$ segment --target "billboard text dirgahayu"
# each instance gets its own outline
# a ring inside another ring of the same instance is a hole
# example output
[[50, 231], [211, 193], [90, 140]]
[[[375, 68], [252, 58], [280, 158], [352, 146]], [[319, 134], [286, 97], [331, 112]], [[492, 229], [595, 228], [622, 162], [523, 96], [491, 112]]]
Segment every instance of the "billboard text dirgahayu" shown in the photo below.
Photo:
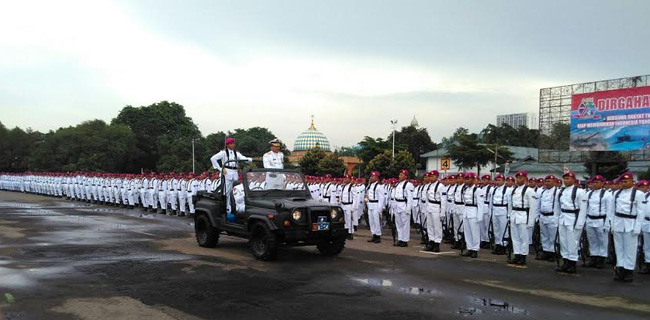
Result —
[[575, 151], [622, 151], [650, 149], [650, 87], [640, 87], [636, 88], [613, 90], [581, 94], [572, 95], [570, 150]]

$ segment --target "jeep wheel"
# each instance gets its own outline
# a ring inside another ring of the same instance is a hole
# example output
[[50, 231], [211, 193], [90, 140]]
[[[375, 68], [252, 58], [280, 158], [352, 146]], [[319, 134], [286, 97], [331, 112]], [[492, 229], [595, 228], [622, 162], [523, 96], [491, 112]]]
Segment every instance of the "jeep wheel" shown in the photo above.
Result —
[[270, 230], [263, 224], [259, 223], [253, 226], [251, 236], [249, 241], [252, 253], [257, 260], [264, 261], [269, 261], [275, 259], [277, 254], [278, 246], [278, 242], [275, 234]]
[[333, 256], [337, 255], [341, 253], [345, 246], [346, 240], [345, 238], [341, 238], [337, 239], [328, 239], [321, 242], [317, 244], [317, 248], [320, 252], [322, 254], [326, 256]]
[[195, 223], [195, 231], [197, 243], [202, 247], [208, 248], [212, 248], [216, 247], [219, 239], [219, 233], [218, 229], [212, 226], [208, 217], [204, 214], [197, 216]]

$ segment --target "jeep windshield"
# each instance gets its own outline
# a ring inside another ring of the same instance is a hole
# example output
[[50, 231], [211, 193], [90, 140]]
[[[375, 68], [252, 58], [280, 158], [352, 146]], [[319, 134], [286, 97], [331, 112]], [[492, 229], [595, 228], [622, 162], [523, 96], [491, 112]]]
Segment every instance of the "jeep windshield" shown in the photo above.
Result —
[[256, 171], [246, 172], [246, 178], [247, 186], [251, 196], [288, 195], [294, 195], [301, 194], [307, 191], [305, 183], [301, 174], [297, 172], [293, 172], [254, 170]]

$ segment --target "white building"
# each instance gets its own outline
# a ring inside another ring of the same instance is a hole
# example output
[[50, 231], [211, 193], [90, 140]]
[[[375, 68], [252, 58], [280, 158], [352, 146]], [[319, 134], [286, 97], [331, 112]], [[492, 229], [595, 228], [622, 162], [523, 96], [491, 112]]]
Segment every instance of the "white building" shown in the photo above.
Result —
[[517, 113], [513, 114], [497, 115], [496, 125], [500, 126], [505, 123], [515, 128], [519, 128], [521, 126], [525, 126], [530, 129], [539, 129], [539, 125], [538, 118], [536, 113]]

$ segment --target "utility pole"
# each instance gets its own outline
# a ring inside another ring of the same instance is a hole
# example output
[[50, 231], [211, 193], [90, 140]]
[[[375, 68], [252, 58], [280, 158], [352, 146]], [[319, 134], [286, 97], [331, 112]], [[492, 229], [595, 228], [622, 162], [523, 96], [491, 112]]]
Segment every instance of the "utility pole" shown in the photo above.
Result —
[[192, 165], [193, 169], [192, 170], [195, 175], [195, 148], [194, 139], [192, 139]]
[[392, 137], [392, 157], [394, 160], [395, 154], [395, 136], [397, 120], [391, 120], [392, 128], [393, 132]]

